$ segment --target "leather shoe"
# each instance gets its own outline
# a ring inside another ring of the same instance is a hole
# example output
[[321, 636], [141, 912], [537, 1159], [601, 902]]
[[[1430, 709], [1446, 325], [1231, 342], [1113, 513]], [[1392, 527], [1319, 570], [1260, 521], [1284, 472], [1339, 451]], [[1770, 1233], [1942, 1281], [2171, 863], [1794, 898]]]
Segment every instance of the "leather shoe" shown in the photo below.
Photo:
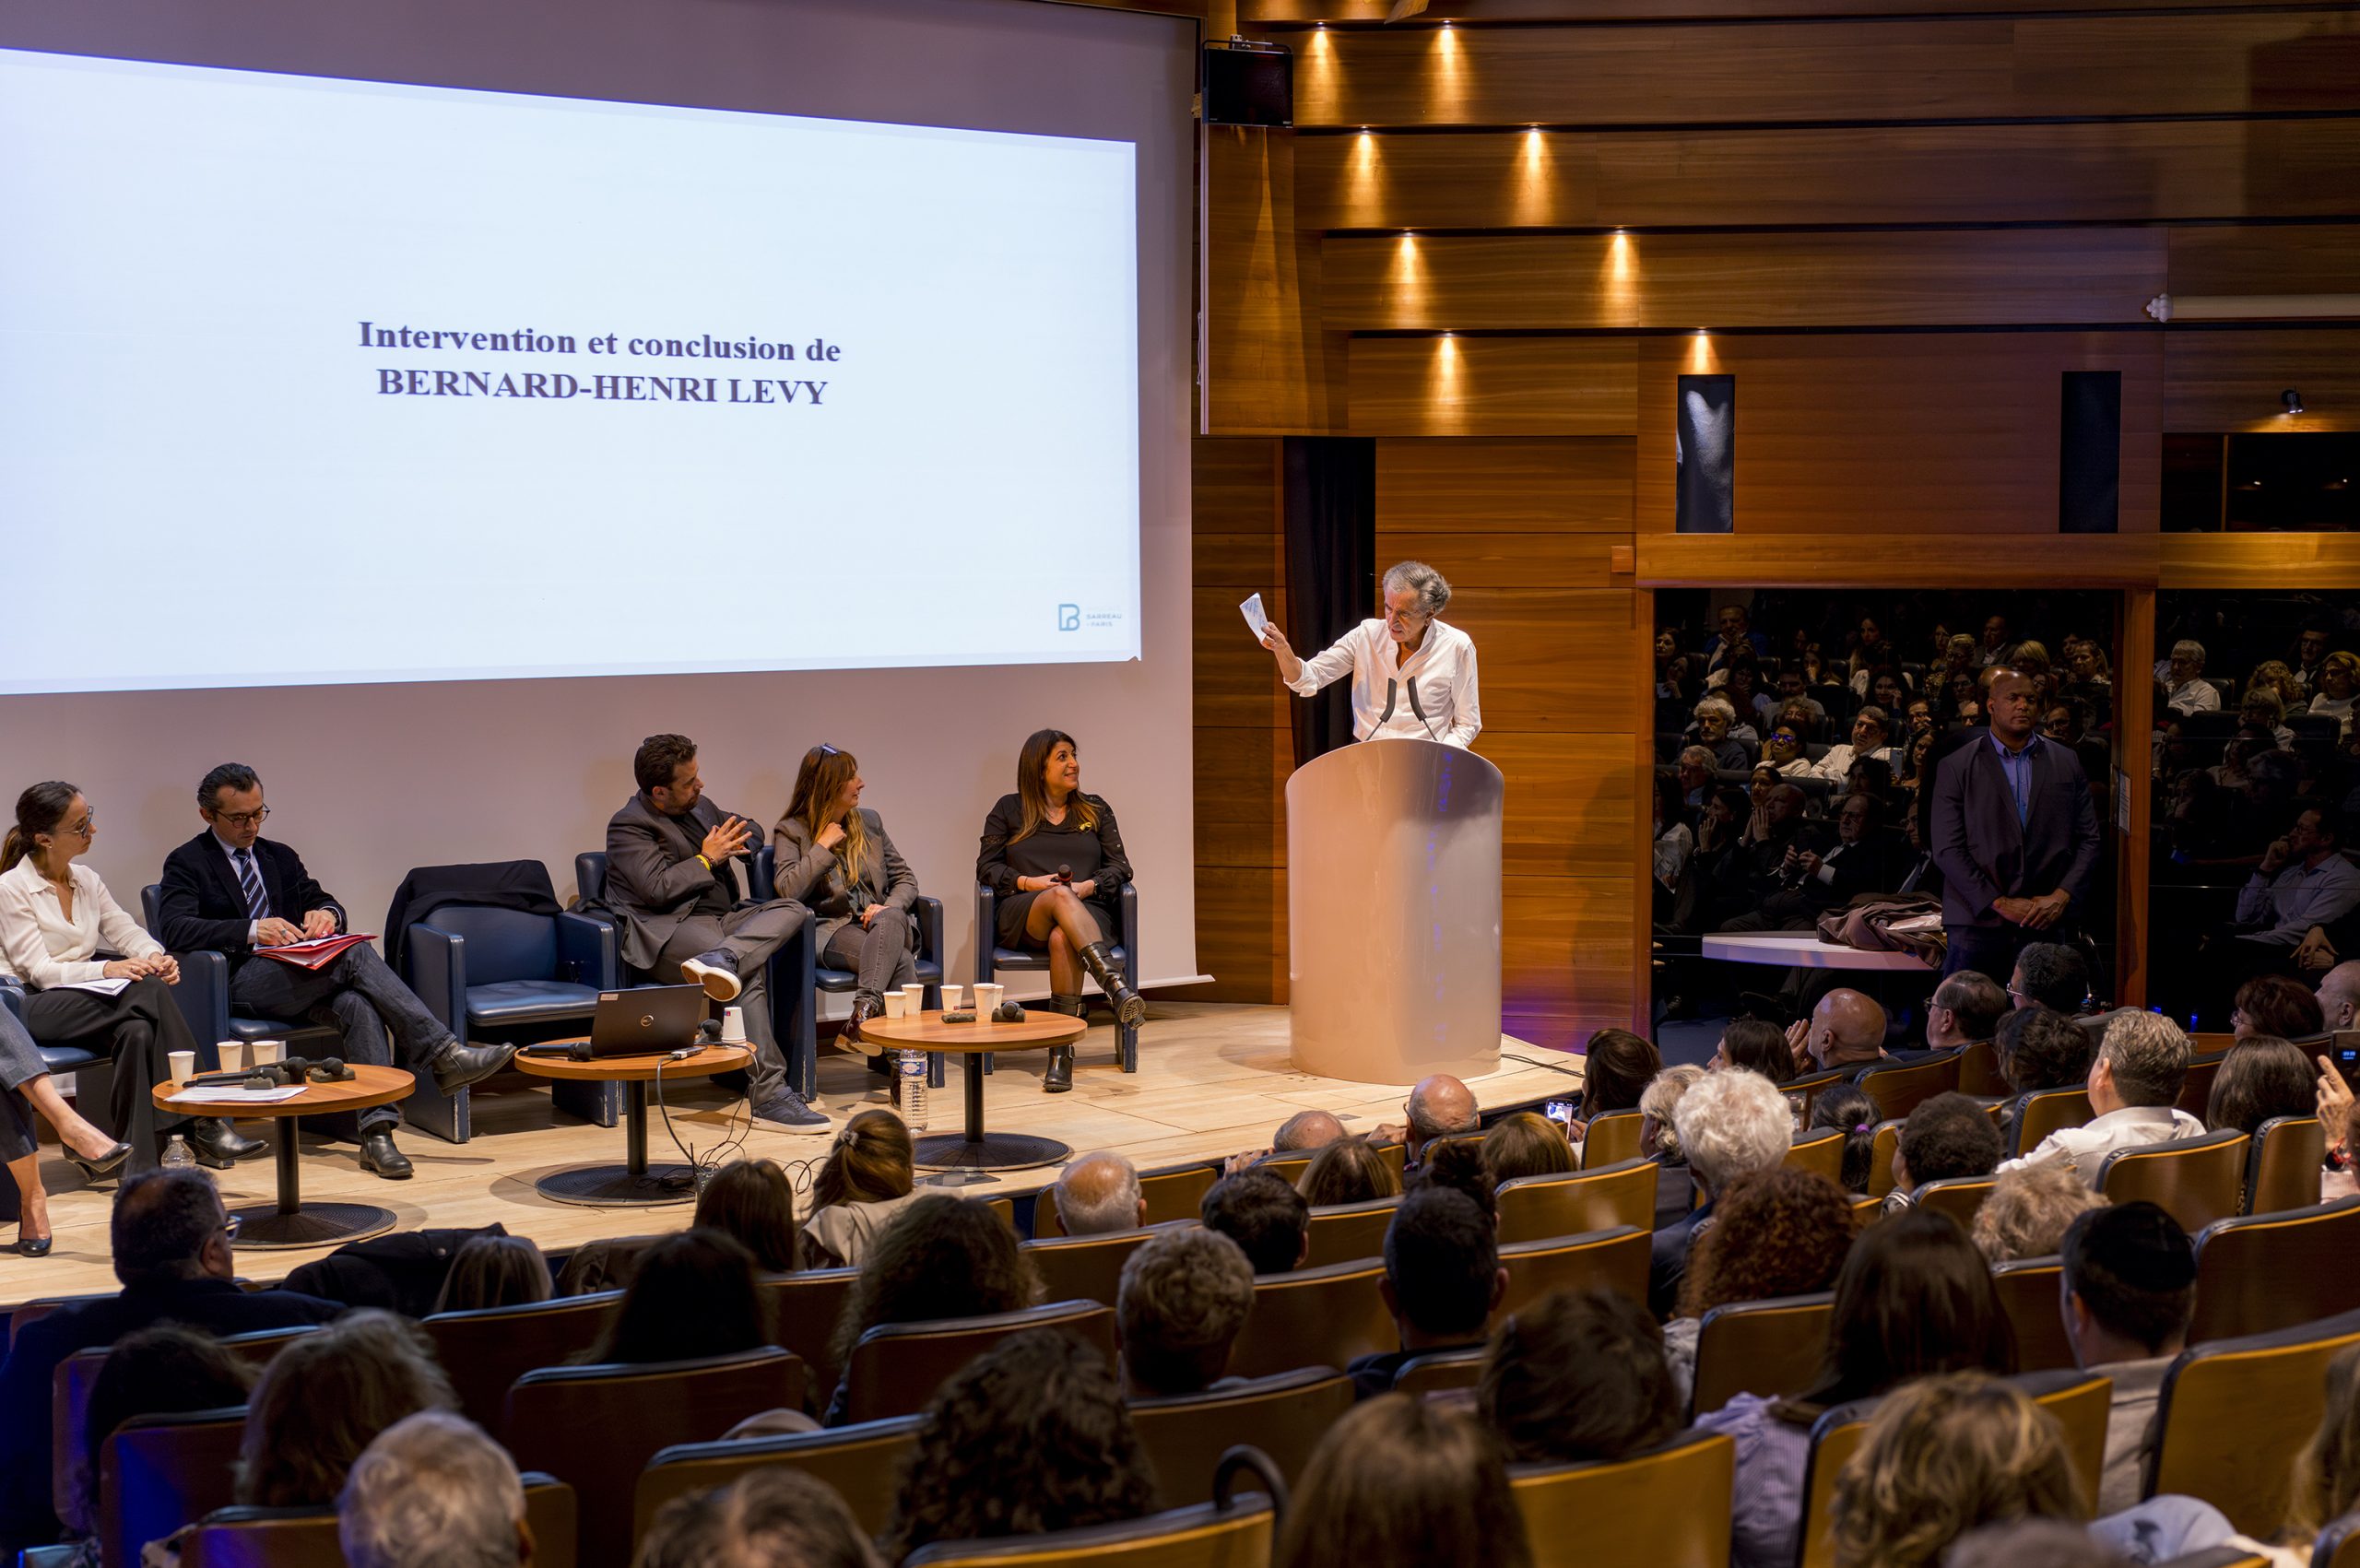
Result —
[[872, 1067], [886, 1056], [885, 1049], [881, 1044], [867, 1040], [862, 1026], [869, 1020], [882, 1015], [883, 1005], [880, 999], [868, 995], [859, 995], [854, 1001], [850, 1018], [842, 1032], [841, 1039], [867, 1057]]
[[22, 1234], [12, 1249], [23, 1256], [37, 1258], [48, 1256], [53, 1244], [53, 1237], [47, 1236], [37, 1238], [23, 1237]]
[[508, 1067], [515, 1053], [515, 1046], [503, 1044], [471, 1046], [454, 1042], [431, 1058], [429, 1064], [437, 1091], [446, 1097], [464, 1088], [492, 1077]]
[[1073, 1086], [1074, 1048], [1069, 1045], [1051, 1048], [1043, 1083], [1044, 1091], [1047, 1093], [1069, 1092]]
[[231, 1168], [238, 1159], [257, 1156], [268, 1149], [268, 1144], [239, 1136], [227, 1120], [220, 1118], [198, 1118], [189, 1124], [188, 1141], [200, 1165], [218, 1170]]
[[360, 1139], [360, 1163], [362, 1170], [389, 1180], [407, 1180], [415, 1173], [413, 1164], [396, 1147], [390, 1129], [383, 1126], [363, 1131]]
[[67, 1161], [80, 1170], [88, 1180], [95, 1182], [112, 1176], [120, 1172], [133, 1151], [128, 1142], [117, 1142], [109, 1151], [94, 1160], [87, 1160], [68, 1149], [65, 1152]]

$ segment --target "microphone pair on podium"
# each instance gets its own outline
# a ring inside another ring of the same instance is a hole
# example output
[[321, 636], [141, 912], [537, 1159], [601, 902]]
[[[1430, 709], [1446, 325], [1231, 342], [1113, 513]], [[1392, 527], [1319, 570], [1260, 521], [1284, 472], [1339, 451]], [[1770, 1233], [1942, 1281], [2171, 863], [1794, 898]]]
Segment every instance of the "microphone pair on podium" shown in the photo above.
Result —
[[221, 1071], [192, 1077], [183, 1087], [233, 1087], [261, 1089], [300, 1085], [306, 1081], [329, 1082], [352, 1080], [356, 1076], [341, 1057], [328, 1056], [315, 1059], [300, 1056], [288, 1056], [276, 1063], [263, 1064], [239, 1072]]
[[[1407, 695], [1411, 712], [1433, 737], [1432, 723], [1423, 713], [1418, 697], [1416, 680], [1407, 681]], [[1391, 718], [1396, 707], [1397, 689], [1401, 683], [1396, 678], [1387, 678], [1387, 697], [1385, 710], [1378, 722], [1379, 728]]]

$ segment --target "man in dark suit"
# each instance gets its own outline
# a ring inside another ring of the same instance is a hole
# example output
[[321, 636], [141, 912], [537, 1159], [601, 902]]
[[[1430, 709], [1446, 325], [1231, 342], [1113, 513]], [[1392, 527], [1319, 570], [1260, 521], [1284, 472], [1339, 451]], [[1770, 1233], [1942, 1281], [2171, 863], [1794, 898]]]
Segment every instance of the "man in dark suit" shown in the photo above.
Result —
[[749, 1092], [754, 1117], [788, 1132], [817, 1135], [829, 1131], [830, 1123], [788, 1085], [784, 1059], [773, 1031], [766, 978], [767, 961], [809, 917], [804, 906], [790, 900], [743, 900], [733, 859], [749, 854], [754, 835], [746, 819], [725, 812], [704, 798], [694, 743], [684, 736], [664, 734], [644, 739], [634, 756], [636, 792], [608, 824], [606, 902], [620, 926], [620, 955], [626, 963], [662, 978], [702, 984], [714, 999], [742, 1005], [747, 1036], [755, 1052]]
[[1934, 772], [1930, 851], [1943, 877], [1943, 922], [1948, 940], [1944, 974], [1969, 969], [1995, 977], [2011, 974], [2022, 946], [2071, 925], [2074, 911], [2088, 898], [2099, 856], [2100, 831], [2086, 776], [2072, 749], [2040, 737], [2033, 683], [2024, 673], [2002, 666], [1989, 676], [1986, 702], [1990, 730], [1945, 755]]
[[126, 1178], [115, 1197], [110, 1223], [113, 1269], [124, 1289], [116, 1295], [71, 1303], [28, 1324], [17, 1335], [0, 1372], [0, 1547], [11, 1559], [20, 1547], [48, 1542], [59, 1529], [52, 1509], [52, 1396], [54, 1369], [75, 1351], [107, 1345], [136, 1330], [168, 1320], [220, 1336], [324, 1323], [345, 1310], [339, 1303], [281, 1290], [248, 1292], [236, 1283], [231, 1225], [211, 1178], [194, 1169], [158, 1169]]
[[1790, 842], [1780, 861], [1779, 887], [1765, 897], [1756, 910], [1726, 922], [1720, 929], [1731, 932], [1803, 930], [1814, 928], [1822, 913], [1848, 905], [1855, 894], [1885, 890], [1889, 845], [1882, 829], [1882, 801], [1875, 796], [1857, 792], [1846, 796], [1836, 814], [1836, 840], [1831, 845], [1815, 834], [1800, 834]]
[[[438, 1090], [447, 1095], [502, 1070], [514, 1054], [512, 1046], [468, 1046], [453, 1036], [366, 942], [354, 945], [317, 971], [258, 955], [256, 949], [338, 933], [346, 926], [344, 911], [310, 875], [294, 849], [259, 835], [268, 810], [259, 775], [244, 764], [226, 763], [213, 769], [200, 784], [196, 797], [206, 829], [168, 855], [161, 878], [159, 939], [174, 951], [206, 949], [223, 951], [230, 965], [230, 999], [240, 1014], [278, 1019], [305, 1018], [337, 1030], [346, 1061], [392, 1067], [397, 1045], [403, 1065], [431, 1075]], [[386, 1179], [407, 1179], [414, 1168], [393, 1141], [401, 1114], [390, 1104], [359, 1112], [361, 1168]]]

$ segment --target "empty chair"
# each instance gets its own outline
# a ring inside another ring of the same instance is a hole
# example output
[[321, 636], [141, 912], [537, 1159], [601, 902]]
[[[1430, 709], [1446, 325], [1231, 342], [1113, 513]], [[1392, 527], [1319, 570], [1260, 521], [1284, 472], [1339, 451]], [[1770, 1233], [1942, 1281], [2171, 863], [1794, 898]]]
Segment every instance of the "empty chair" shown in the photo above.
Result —
[[1002, 1339], [1035, 1328], [1055, 1328], [1081, 1338], [1099, 1349], [1112, 1366], [1116, 1353], [1112, 1307], [1090, 1301], [1064, 1301], [1012, 1312], [925, 1321], [881, 1324], [864, 1332], [852, 1351], [844, 1374], [847, 1385], [845, 1421], [854, 1424], [922, 1410], [941, 1383]]
[[1646, 1303], [1652, 1235], [1638, 1227], [1619, 1226], [1607, 1230], [1500, 1246], [1497, 1258], [1509, 1276], [1498, 1312], [1513, 1314], [1555, 1291], [1604, 1287], [1642, 1303]]
[[1305, 1264], [1314, 1267], [1382, 1256], [1386, 1235], [1399, 1197], [1386, 1197], [1354, 1204], [1314, 1208], [1309, 1210], [1309, 1249]]
[[1876, 1104], [1881, 1117], [1889, 1120], [1904, 1120], [1919, 1102], [1937, 1094], [1959, 1089], [1960, 1061], [1957, 1053], [1948, 1053], [1918, 1062], [1874, 1066], [1861, 1072], [1854, 1081]]
[[1351, 1379], [1333, 1367], [1316, 1366], [1237, 1382], [1197, 1394], [1131, 1400], [1129, 1408], [1133, 1427], [1156, 1472], [1160, 1496], [1176, 1505], [1210, 1500], [1221, 1456], [1246, 1434], [1291, 1484], [1299, 1480], [1319, 1441], [1355, 1401]]
[[[297, 1507], [285, 1508], [236, 1505], [218, 1509], [201, 1520], [183, 1544], [181, 1559], [183, 1568], [342, 1568], [345, 1561], [339, 1543], [337, 1513], [334, 1508]], [[523, 1474], [527, 1525], [534, 1538], [534, 1568], [571, 1568], [579, 1560], [577, 1504], [574, 1489], [544, 1474]]]
[[1692, 1414], [1710, 1414], [1740, 1392], [1767, 1397], [1798, 1395], [1812, 1387], [1819, 1373], [1833, 1315], [1833, 1292], [1722, 1304], [1707, 1312], [1700, 1324], [1696, 1350]]
[[773, 1342], [799, 1356], [809, 1369], [815, 1397], [824, 1408], [842, 1374], [831, 1351], [832, 1336], [845, 1299], [860, 1274], [857, 1267], [807, 1270], [762, 1277], [758, 1287], [771, 1305]]
[[769, 1409], [801, 1407], [806, 1395], [807, 1371], [799, 1358], [774, 1347], [730, 1355], [674, 1362], [596, 1364], [537, 1369], [520, 1377], [506, 1398], [502, 1438], [521, 1468], [545, 1471], [572, 1485], [581, 1499], [581, 1559], [587, 1568], [621, 1568], [631, 1561], [633, 1489], [639, 1473], [658, 1451], [678, 1444], [717, 1438], [741, 1420]]
[[864, 1531], [873, 1536], [883, 1533], [891, 1510], [900, 1459], [914, 1444], [924, 1419], [913, 1415], [812, 1432], [733, 1441], [701, 1442], [669, 1446], [655, 1454], [636, 1481], [632, 1539], [643, 1539], [657, 1512], [672, 1499], [723, 1488], [753, 1470], [777, 1466], [801, 1470], [832, 1487], [851, 1508]]
[[1383, 1265], [1371, 1259], [1256, 1277], [1254, 1306], [1234, 1347], [1230, 1368], [1233, 1376], [1259, 1377], [1308, 1366], [1347, 1367], [1357, 1356], [1398, 1350], [1398, 1331], [1378, 1291]]
[[1833, 1185], [1842, 1186], [1842, 1162], [1847, 1136], [1844, 1129], [1832, 1127], [1796, 1135], [1783, 1161], [1787, 1167], [1822, 1175]]
[[235, 1501], [234, 1469], [243, 1434], [245, 1407], [240, 1406], [207, 1411], [141, 1416], [127, 1419], [104, 1441], [98, 1459], [96, 1530], [102, 1563], [136, 1564], [144, 1546]]
[[2061, 1311], [2061, 1257], [2053, 1256], [2001, 1263], [1992, 1269], [1993, 1283], [2012, 1326], [2016, 1343], [2018, 1371], [2025, 1373], [2074, 1368], [2078, 1363], [2065, 1333]]
[[1597, 1169], [1634, 1159], [1641, 1155], [1640, 1132], [1645, 1118], [1641, 1112], [1633, 1110], [1604, 1113], [1588, 1119], [1581, 1153], [1581, 1164], [1583, 1169]]
[[1661, 1448], [1631, 1459], [1564, 1465], [1512, 1465], [1509, 1478], [1539, 1568], [1662, 1568], [1667, 1564], [1710, 1565], [1727, 1562], [1730, 1545], [1730, 1508], [1735, 1466], [1735, 1442], [1726, 1435], [1692, 1430], [1680, 1433]]
[[2340, 1350], [2360, 1339], [2360, 1311], [2295, 1327], [2193, 1346], [2179, 1356], [2165, 1374], [2155, 1416], [2156, 1447], [2145, 1494], [2181, 1493], [2197, 1496], [2221, 1509], [2241, 1533], [2264, 1540], [2275, 1538], [2287, 1512], [2294, 1462], [2319, 1425], [2323, 1409], [2326, 1366]]
[[2264, 1214], [2296, 1208], [2319, 1202], [2320, 1171], [2327, 1142], [2325, 1129], [2316, 1116], [2272, 1117], [2256, 1129], [2248, 1155], [2242, 1211], [2248, 1214]]
[[2051, 1134], [2064, 1127], [2084, 1126], [2094, 1115], [2085, 1088], [2073, 1087], [2036, 1091], [2024, 1095], [2020, 1102], [2016, 1142], [2012, 1153], [2020, 1155], [2030, 1152]]
[[1499, 1240], [1503, 1244], [1569, 1236], [1626, 1225], [1652, 1231], [1659, 1168], [1650, 1160], [1634, 1159], [1609, 1166], [1570, 1173], [1515, 1178], [1498, 1186]]
[[1079, 1568], [1100, 1562], [1157, 1568], [1267, 1568], [1274, 1548], [1276, 1519], [1268, 1496], [1254, 1492], [1226, 1503], [1206, 1503], [1172, 1509], [1136, 1520], [1067, 1531], [930, 1544], [903, 1559], [903, 1568], [1005, 1568], [1014, 1564]]
[[1972, 1231], [1975, 1214], [1996, 1183], [1994, 1176], [1945, 1178], [1921, 1184], [1913, 1194], [1913, 1200], [1918, 1208], [1948, 1214], [1965, 1229]]
[[621, 1292], [618, 1291], [546, 1302], [434, 1315], [420, 1323], [433, 1343], [435, 1355], [460, 1397], [465, 1414], [490, 1432], [498, 1430], [510, 1386], [526, 1372], [564, 1362], [594, 1346]]
[[2221, 1220], [2196, 1234], [2198, 1289], [2189, 1344], [2288, 1328], [2360, 1308], [2360, 1196], [2330, 1204]]
[[2245, 1134], [2225, 1129], [2184, 1140], [2118, 1149], [2106, 1155], [2099, 1166], [2096, 1186], [2112, 1204], [2145, 1200], [2160, 1205], [2191, 1235], [2218, 1220], [2239, 1214], [2249, 1140]]
[[[1139, 1193], [1147, 1207], [1145, 1223], [1150, 1225], [1198, 1217], [1202, 1197], [1220, 1177], [1219, 1168], [1204, 1161], [1191, 1161], [1139, 1173]], [[1067, 1234], [1061, 1215], [1046, 1190], [1035, 1196], [1032, 1235], [1038, 1240]], [[1300, 1168], [1283, 1177], [1292, 1184], [1301, 1176]]]
[[1128, 1258], [1155, 1232], [1142, 1229], [1080, 1238], [1060, 1236], [1023, 1243], [1021, 1247], [1041, 1275], [1047, 1299], [1089, 1301], [1114, 1306], [1122, 1270]]
[[1395, 1391], [1422, 1397], [1433, 1393], [1475, 1388], [1488, 1356], [1486, 1346], [1429, 1352], [1411, 1357], [1397, 1370], [1391, 1388]]

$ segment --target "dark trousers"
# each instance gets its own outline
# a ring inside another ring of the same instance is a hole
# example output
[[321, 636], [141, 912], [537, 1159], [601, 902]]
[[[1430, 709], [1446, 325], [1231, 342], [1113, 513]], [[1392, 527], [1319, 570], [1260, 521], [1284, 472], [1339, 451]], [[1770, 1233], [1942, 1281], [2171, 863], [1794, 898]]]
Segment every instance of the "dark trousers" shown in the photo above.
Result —
[[915, 961], [911, 952], [910, 921], [907, 916], [888, 909], [865, 928], [856, 920], [847, 922], [828, 938], [821, 955], [828, 968], [854, 972], [857, 977], [856, 995], [881, 1002], [881, 992], [916, 981]]
[[1947, 947], [1941, 973], [1943, 977], [1970, 970], [1985, 974], [2004, 988], [2012, 977], [2016, 961], [2024, 947], [2036, 941], [2071, 941], [2071, 931], [2062, 925], [2037, 932], [2010, 923], [1996, 927], [1945, 925]]
[[[337, 1030], [346, 1061], [390, 1067], [396, 1064], [417, 1070], [454, 1042], [446, 1028], [365, 942], [349, 949], [317, 972], [261, 956], [248, 958], [231, 977], [230, 998], [245, 1014], [276, 1019], [304, 1019]], [[361, 1129], [397, 1125], [401, 1116], [396, 1105], [363, 1109], [357, 1116]]]
[[169, 1053], [198, 1048], [168, 985], [159, 978], [138, 978], [115, 996], [55, 987], [29, 995], [25, 1010], [27, 1028], [36, 1040], [54, 1045], [77, 1044], [112, 1057], [112, 1108], [115, 1136], [132, 1145], [131, 1169], [153, 1168], [162, 1140], [186, 1125], [189, 1116], [155, 1108], [150, 1097], [153, 1087], [170, 1079]]
[[732, 955], [742, 991], [736, 1004], [743, 1008], [747, 1036], [756, 1054], [749, 1074], [749, 1100], [757, 1109], [787, 1086], [785, 1066], [774, 1033], [767, 988], [767, 962], [775, 950], [800, 929], [808, 913], [804, 905], [791, 901], [776, 900], [719, 914], [698, 914], [682, 920], [659, 952], [655, 973], [667, 983], [681, 983], [680, 963], [717, 949]]

